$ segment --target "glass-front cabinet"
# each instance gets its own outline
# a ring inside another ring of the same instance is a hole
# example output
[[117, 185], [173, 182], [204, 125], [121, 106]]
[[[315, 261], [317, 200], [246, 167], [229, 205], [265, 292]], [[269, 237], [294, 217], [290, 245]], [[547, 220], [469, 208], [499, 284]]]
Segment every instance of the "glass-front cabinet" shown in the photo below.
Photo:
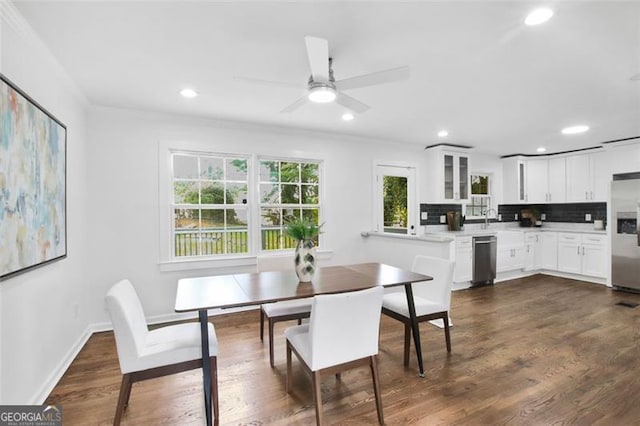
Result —
[[467, 156], [465, 156], [453, 153], [445, 153], [443, 158], [444, 164], [444, 200], [450, 201], [457, 200], [469, 200], [469, 161]]

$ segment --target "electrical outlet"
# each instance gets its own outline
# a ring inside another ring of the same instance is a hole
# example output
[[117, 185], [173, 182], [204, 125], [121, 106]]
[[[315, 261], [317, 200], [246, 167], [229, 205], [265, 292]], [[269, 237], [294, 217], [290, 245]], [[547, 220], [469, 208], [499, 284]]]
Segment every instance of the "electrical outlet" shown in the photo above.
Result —
[[498, 221], [502, 221], [502, 214], [498, 214]]
[[421, 220], [427, 220], [428, 218], [428, 212], [421, 212]]
[[546, 220], [546, 215], [547, 214], [543, 213], [541, 215], [541, 220], [544, 221]]
[[518, 213], [514, 214], [514, 218], [517, 222], [518, 218], [518, 214], [516, 214]]
[[440, 215], [440, 222], [441, 224], [445, 224], [446, 222], [446, 215]]
[[586, 213], [585, 216], [585, 221], [589, 222], [590, 221], [592, 220], [592, 217], [590, 213]]

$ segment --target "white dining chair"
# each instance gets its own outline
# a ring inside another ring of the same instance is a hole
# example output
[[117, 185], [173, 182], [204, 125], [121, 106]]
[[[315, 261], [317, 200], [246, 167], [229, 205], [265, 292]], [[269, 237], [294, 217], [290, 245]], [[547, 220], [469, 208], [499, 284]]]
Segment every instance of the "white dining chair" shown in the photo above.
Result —
[[[273, 369], [274, 366], [274, 327], [275, 323], [284, 321], [297, 320], [299, 325], [303, 319], [308, 318], [310, 314], [312, 298], [299, 299], [265, 304], [260, 305], [260, 340], [264, 341], [264, 331], [265, 319], [267, 320], [269, 332], [269, 354], [270, 364]], [[257, 256], [257, 268], [258, 272], [294, 270], [294, 261], [292, 256]]]
[[323, 415], [321, 389], [321, 375], [334, 374], [338, 377], [340, 372], [365, 365], [370, 366], [379, 423], [384, 424], [377, 365], [380, 313], [384, 291], [382, 287], [375, 287], [370, 289], [354, 292], [314, 296], [309, 323], [288, 328], [284, 331], [287, 342], [287, 367], [286, 390], [290, 394], [292, 379], [292, 351], [297, 356], [304, 368], [312, 377], [317, 424], [321, 426]]
[[[121, 372], [123, 374], [115, 416], [113, 424], [119, 425], [128, 403], [132, 384], [139, 381], [169, 375], [202, 367], [201, 337], [200, 324], [195, 322], [166, 326], [150, 330], [147, 326], [142, 306], [133, 285], [127, 280], [122, 280], [112, 286], [106, 295], [106, 305], [112, 321]], [[215, 419], [219, 419], [217, 375], [217, 358], [218, 346], [214, 326], [209, 322], [208, 327], [209, 346], [211, 373], [213, 410]]]
[[[433, 277], [433, 280], [413, 283], [412, 288], [415, 309], [418, 322], [441, 320], [444, 328], [447, 352], [451, 352], [450, 329], [450, 309], [454, 262], [447, 259], [418, 255], [414, 259], [412, 271]], [[406, 294], [404, 291], [395, 291], [384, 294], [381, 313], [404, 323], [404, 365], [408, 366], [409, 362], [410, 345], [412, 329]]]

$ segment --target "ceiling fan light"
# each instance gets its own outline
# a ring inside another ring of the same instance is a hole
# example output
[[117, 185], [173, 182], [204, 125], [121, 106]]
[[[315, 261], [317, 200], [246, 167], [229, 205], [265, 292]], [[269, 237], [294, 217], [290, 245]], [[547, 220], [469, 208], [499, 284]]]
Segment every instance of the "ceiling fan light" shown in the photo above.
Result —
[[543, 153], [546, 152], [546, 148], [541, 146], [542, 147], [539, 147], [535, 150], [539, 153]]
[[448, 131], [446, 130], [441, 130], [436, 134], [440, 137], [443, 138], [448, 136]]
[[547, 8], [541, 8], [534, 10], [530, 13], [529, 13], [524, 21], [526, 25], [531, 26], [539, 25], [549, 20], [554, 14], [552, 10]]
[[308, 95], [308, 99], [313, 102], [318, 103], [326, 103], [333, 102], [336, 98], [336, 94], [334, 90], [329, 87], [321, 86], [319, 87], [315, 87], [310, 90]]
[[198, 96], [198, 94], [195, 90], [188, 88], [186, 88], [182, 90], [181, 89], [180, 93], [183, 97], [188, 98], [194, 98]]

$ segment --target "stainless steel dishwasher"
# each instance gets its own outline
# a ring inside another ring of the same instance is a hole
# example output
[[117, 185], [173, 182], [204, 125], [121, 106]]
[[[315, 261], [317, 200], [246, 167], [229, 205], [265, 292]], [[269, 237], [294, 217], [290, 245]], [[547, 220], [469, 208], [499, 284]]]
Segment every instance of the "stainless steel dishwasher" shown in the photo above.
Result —
[[488, 235], [484, 236], [477, 236], [473, 237], [473, 270], [472, 285], [474, 286], [485, 285], [492, 285], [496, 276], [496, 255], [497, 237], [494, 235]]

